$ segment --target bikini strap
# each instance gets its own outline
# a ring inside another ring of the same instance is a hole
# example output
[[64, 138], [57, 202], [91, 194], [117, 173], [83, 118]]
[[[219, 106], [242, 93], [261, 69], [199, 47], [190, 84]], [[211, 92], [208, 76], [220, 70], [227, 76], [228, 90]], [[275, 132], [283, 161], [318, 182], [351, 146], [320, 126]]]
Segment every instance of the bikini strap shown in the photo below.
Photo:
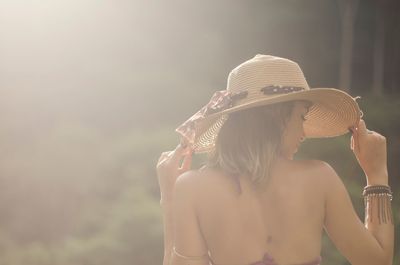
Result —
[[178, 252], [177, 251], [175, 247], [173, 247], [173, 254], [177, 257], [181, 259], [182, 259], [190, 261], [209, 261], [209, 254], [205, 254], [201, 256], [187, 256], [183, 255]]

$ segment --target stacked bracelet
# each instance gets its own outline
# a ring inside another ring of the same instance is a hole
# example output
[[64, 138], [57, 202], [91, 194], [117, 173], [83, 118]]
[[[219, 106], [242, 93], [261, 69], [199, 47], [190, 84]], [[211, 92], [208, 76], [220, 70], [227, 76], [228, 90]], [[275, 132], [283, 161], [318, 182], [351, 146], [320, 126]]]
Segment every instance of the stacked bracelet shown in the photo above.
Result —
[[[373, 215], [377, 215], [379, 224], [384, 223], [391, 222], [393, 225], [393, 219], [391, 207], [390, 201], [391, 202], [393, 197], [392, 192], [389, 186], [381, 185], [373, 185], [371, 186], [366, 186], [363, 191], [364, 202], [365, 206], [365, 221], [373, 222]], [[373, 213], [373, 209], [377, 209], [376, 213]]]
[[363, 194], [364, 197], [373, 194], [383, 194], [387, 195], [390, 199], [391, 202], [393, 197], [392, 193], [393, 194], [390, 187], [389, 186], [381, 185], [370, 185], [372, 186], [368, 186], [364, 187]]

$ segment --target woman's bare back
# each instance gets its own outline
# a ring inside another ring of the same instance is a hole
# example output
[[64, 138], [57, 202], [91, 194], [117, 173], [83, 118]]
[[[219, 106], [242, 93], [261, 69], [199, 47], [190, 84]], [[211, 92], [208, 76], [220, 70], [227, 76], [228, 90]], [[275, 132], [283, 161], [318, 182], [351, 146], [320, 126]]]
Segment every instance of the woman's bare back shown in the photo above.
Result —
[[325, 204], [322, 167], [323, 162], [315, 161], [281, 160], [275, 164], [267, 189], [262, 193], [253, 189], [250, 181], [244, 177], [239, 178], [242, 192], [239, 196], [237, 186], [231, 177], [212, 169], [206, 168], [198, 171], [198, 178], [195, 182], [198, 193], [196, 203], [199, 223], [214, 264], [250, 264], [259, 260], [268, 252], [278, 264], [299, 264], [311, 261], [318, 257], [321, 249], [321, 236], [323, 231]]

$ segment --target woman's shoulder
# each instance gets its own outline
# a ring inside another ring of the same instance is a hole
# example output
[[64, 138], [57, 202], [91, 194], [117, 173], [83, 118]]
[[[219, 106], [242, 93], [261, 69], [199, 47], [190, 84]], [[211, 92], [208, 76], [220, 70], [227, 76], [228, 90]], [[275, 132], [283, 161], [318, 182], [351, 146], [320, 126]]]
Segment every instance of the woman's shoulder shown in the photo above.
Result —
[[202, 196], [201, 194], [208, 193], [212, 191], [217, 192], [217, 189], [224, 188], [222, 187], [232, 186], [232, 179], [221, 171], [213, 168], [207, 167], [203, 167], [201, 168], [187, 171], [178, 177], [175, 185], [177, 190], [177, 188], [185, 190], [186, 193], [190, 193], [194, 195]]
[[294, 165], [306, 171], [312, 171], [318, 173], [332, 173], [334, 170], [330, 164], [325, 161], [319, 160], [293, 160]]
[[333, 180], [339, 177], [336, 172], [333, 168], [328, 162], [320, 160], [296, 160], [295, 162], [296, 172], [301, 172], [303, 176], [306, 176], [306, 180], [313, 183], [313, 185], [318, 185], [319, 188], [329, 188], [329, 184]]
[[202, 168], [196, 169], [188, 170], [178, 177], [177, 182], [178, 183], [191, 186], [192, 185], [196, 185], [207, 184], [211, 181], [218, 181], [218, 179], [222, 179], [226, 177], [226, 175], [219, 170], [204, 166]]
[[[303, 182], [307, 185], [310, 185], [311, 182], [313, 186], [317, 185], [321, 188], [326, 185], [327, 179], [334, 177], [336, 173], [332, 167], [327, 162], [320, 160], [299, 160], [295, 159], [279, 165], [278, 175], [281, 177], [286, 175], [289, 179], [298, 181]], [[282, 180], [286, 180], [283, 177]]]

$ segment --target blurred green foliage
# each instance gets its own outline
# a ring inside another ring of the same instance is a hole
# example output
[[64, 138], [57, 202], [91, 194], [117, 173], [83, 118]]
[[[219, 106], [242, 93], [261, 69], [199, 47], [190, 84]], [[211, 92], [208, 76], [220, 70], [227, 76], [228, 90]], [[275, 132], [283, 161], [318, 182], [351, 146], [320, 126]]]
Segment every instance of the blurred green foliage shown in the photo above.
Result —
[[[341, 33], [341, 19], [338, 1], [236, 1], [224, 0], [208, 2], [200, 1], [34, 1], [1, 0], [0, 47], [0, 265], [76, 265], [129, 264], [146, 265], [161, 264], [163, 253], [162, 218], [155, 166], [161, 152], [173, 149], [179, 139], [173, 129], [206, 102], [213, 91], [225, 88], [226, 74], [239, 63], [259, 53], [272, 54], [292, 59], [300, 64], [311, 87], [336, 87], [338, 81]], [[396, 222], [396, 255], [394, 264], [400, 264], [399, 190], [400, 124], [400, 95], [372, 96], [362, 94], [359, 101], [370, 129], [383, 133], [388, 139], [390, 183], [394, 192], [393, 208]], [[349, 148], [349, 135], [331, 139], [307, 140], [299, 151], [298, 158], [325, 160], [333, 166], [346, 184], [358, 214], [363, 220], [362, 188], [365, 184], [364, 176]], [[375, 0], [363, 1], [355, 28], [352, 93], [370, 90], [373, 64], [374, 29]], [[397, 91], [398, 41], [396, 7], [386, 17], [388, 43], [385, 47], [385, 93]], [[323, 265], [345, 265], [346, 261], [324, 234], [323, 241]], [[194, 169], [199, 167], [206, 157], [197, 155], [193, 162]]]
[[[116, 136], [100, 135], [98, 131], [83, 127], [82, 124], [64, 124], [57, 130], [52, 130], [52, 135], [44, 136], [47, 141], [24, 168], [30, 170], [34, 179], [36, 173], [52, 174], [46, 189], [40, 190], [37, 182], [39, 178], [30, 182], [25, 190], [22, 186], [20, 191], [28, 191], [25, 199], [15, 200], [15, 196], [7, 191], [11, 184], [2, 186], [0, 206], [7, 214], [0, 217], [0, 265], [73, 265], [140, 264], [144, 265], [161, 264], [163, 253], [163, 237], [162, 214], [158, 203], [159, 197], [155, 167], [159, 154], [164, 151], [173, 149], [179, 140], [172, 127], [151, 130], [133, 129], [128, 133]], [[297, 155], [298, 159], [321, 159], [331, 164], [343, 180], [351, 196], [355, 208], [362, 221], [364, 217], [361, 191], [366, 182], [363, 174], [349, 147], [350, 134], [339, 137], [326, 139], [312, 139], [305, 141]], [[369, 128], [381, 132], [387, 136], [389, 144], [389, 161], [390, 183], [394, 192], [393, 209], [395, 214], [396, 230], [396, 244], [395, 249], [399, 249], [400, 229], [400, 220], [397, 212], [400, 207], [399, 188], [399, 165], [396, 161], [400, 147], [398, 131], [400, 127], [400, 114], [397, 110], [400, 103], [399, 98], [366, 96], [360, 102]], [[324, 233], [322, 244], [323, 265], [349, 264]], [[58, 163], [48, 166], [42, 159], [50, 154], [57, 157]], [[194, 164], [197, 168], [204, 160], [205, 156], [196, 156]], [[14, 173], [13, 185], [17, 185], [18, 170]], [[400, 262], [400, 254], [396, 252], [394, 264]], [[69, 137], [60, 137], [66, 133]], [[12, 163], [12, 158], [5, 162]]]

